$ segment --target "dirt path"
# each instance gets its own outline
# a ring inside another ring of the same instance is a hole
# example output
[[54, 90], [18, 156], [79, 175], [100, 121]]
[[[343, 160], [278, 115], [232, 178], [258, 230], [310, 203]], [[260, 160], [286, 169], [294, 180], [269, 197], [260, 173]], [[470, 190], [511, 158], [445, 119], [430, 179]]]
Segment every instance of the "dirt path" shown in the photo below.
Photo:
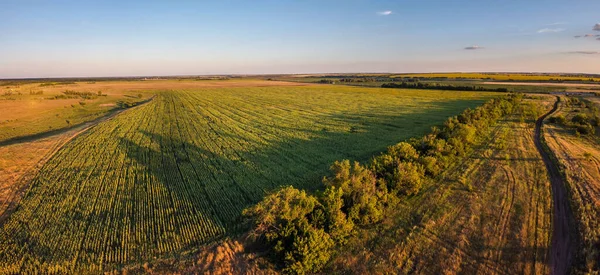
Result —
[[[123, 112], [142, 105], [151, 101], [155, 96], [145, 100], [130, 108], [113, 110], [102, 116], [91, 121], [79, 124], [71, 127], [5, 141], [0, 142], [0, 152], [7, 153], [15, 150], [19, 150], [31, 154], [37, 154], [42, 153], [36, 158], [31, 158], [30, 162], [20, 164], [22, 170], [15, 173], [18, 175], [12, 180], [5, 180], [0, 181], [0, 226], [6, 220], [17, 206], [20, 200], [27, 190], [30, 182], [45, 163], [66, 144], [76, 137], [97, 125], [114, 117]], [[14, 161], [9, 158], [7, 159], [12, 162]]]
[[550, 153], [545, 150], [541, 140], [543, 123], [544, 119], [555, 112], [558, 108], [559, 100], [558, 96], [553, 109], [538, 119], [535, 126], [534, 142], [547, 168], [552, 187], [553, 200], [554, 204], [553, 223], [553, 231], [551, 243], [550, 258], [550, 266], [552, 274], [567, 274], [571, 266], [576, 244], [572, 225], [574, 220], [566, 190], [566, 184], [563, 179], [556, 164], [552, 160]]

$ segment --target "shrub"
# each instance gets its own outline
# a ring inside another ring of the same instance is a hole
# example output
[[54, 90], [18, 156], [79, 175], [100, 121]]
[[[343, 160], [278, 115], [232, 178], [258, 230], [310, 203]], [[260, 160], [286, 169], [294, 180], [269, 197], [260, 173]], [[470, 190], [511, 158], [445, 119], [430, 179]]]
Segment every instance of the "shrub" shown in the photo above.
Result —
[[595, 132], [594, 128], [590, 125], [588, 124], [584, 124], [586, 125], [577, 125], [576, 128], [576, 133], [579, 134], [586, 135], [595, 133]]
[[425, 173], [433, 177], [438, 176], [441, 171], [442, 167], [440, 167], [440, 163], [439, 163], [437, 158], [430, 156], [426, 156], [421, 159], [421, 162], [425, 170]]
[[334, 242], [324, 230], [313, 226], [311, 216], [315, 215], [315, 210], [322, 208], [316, 198], [292, 187], [286, 187], [273, 194], [267, 196], [259, 203], [243, 212], [244, 216], [252, 218], [253, 223], [252, 236], [258, 239], [264, 239], [272, 248], [274, 259], [284, 267], [284, 271], [299, 274], [317, 271], [329, 260]]
[[344, 206], [343, 196], [344, 194], [342, 190], [333, 186], [331, 186], [325, 190], [321, 198], [322, 204], [323, 204], [325, 221], [323, 225], [325, 231], [329, 233], [332, 239], [339, 244], [344, 244], [354, 228], [354, 224], [351, 219], [347, 219], [347, 214], [343, 212]]
[[422, 179], [424, 176], [423, 168], [420, 164], [409, 162], [400, 162], [395, 170], [394, 177], [388, 184], [389, 190], [393, 192], [398, 195], [412, 195], [416, 194], [420, 191], [422, 184]]
[[566, 118], [562, 115], [559, 115], [551, 117], [548, 119], [550, 123], [557, 124], [559, 124], [564, 125], [566, 122]]
[[418, 159], [419, 155], [415, 149], [412, 145], [406, 142], [401, 142], [397, 144], [388, 148], [388, 154], [392, 156], [396, 159], [402, 161], [413, 161], [417, 159]]
[[334, 243], [329, 236], [324, 230], [311, 227], [305, 220], [285, 227], [283, 231], [285, 235], [288, 235], [292, 241], [290, 246], [276, 246], [275, 251], [284, 255], [284, 261], [285, 267], [282, 271], [293, 274], [303, 274], [309, 272], [317, 272], [328, 262], [331, 256]]
[[370, 224], [380, 221], [383, 216], [383, 211], [387, 190], [377, 183], [375, 175], [368, 169], [356, 162], [351, 166], [348, 159], [343, 161], [336, 161], [331, 167], [334, 176], [330, 178], [325, 177], [322, 182], [329, 188], [334, 187], [340, 189], [343, 193], [342, 197], [344, 202], [343, 208], [353, 222], [363, 225]]
[[415, 161], [419, 158], [419, 155], [415, 148], [409, 143], [405, 142], [401, 142], [396, 145], [388, 147], [388, 152], [381, 155], [373, 159], [371, 163], [371, 170], [380, 178], [386, 179], [388, 182], [392, 180], [394, 172], [397, 167], [399, 163], [406, 161], [410, 162]]
[[584, 125], [589, 123], [589, 117], [585, 114], [577, 114], [570, 120], [574, 123], [575, 123], [579, 124]]

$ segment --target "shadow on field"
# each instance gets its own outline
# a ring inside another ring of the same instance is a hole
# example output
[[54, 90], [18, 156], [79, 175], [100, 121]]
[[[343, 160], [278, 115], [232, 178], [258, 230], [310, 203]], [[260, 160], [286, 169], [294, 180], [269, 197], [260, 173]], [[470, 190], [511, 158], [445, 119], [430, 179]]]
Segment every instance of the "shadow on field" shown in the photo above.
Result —
[[[402, 110], [386, 110], [386, 115], [373, 114], [372, 110], [315, 117], [323, 127], [301, 129], [272, 126], [251, 117], [249, 125], [235, 129], [224, 120], [207, 121], [200, 109], [186, 110], [159, 97], [147, 106], [162, 106], [165, 112], [157, 113], [148, 112], [147, 120], [127, 120], [128, 116], [122, 116], [98, 125], [65, 146], [42, 169], [22, 202], [6, 223], [11, 225], [11, 234], [0, 234], [0, 243], [12, 244], [9, 255], [26, 255], [32, 259], [40, 259], [49, 264], [58, 264], [75, 259], [77, 267], [102, 263], [104, 267], [133, 261], [142, 262], [164, 254], [176, 253], [245, 229], [240, 217], [243, 209], [259, 201], [265, 194], [281, 186], [292, 185], [305, 189], [314, 190], [322, 187], [320, 181], [334, 161], [344, 159], [366, 161], [389, 146], [411, 137], [420, 136], [429, 131], [431, 125], [442, 124], [448, 116], [458, 114], [466, 108], [480, 105], [485, 100], [463, 100], [426, 103], [424, 107], [407, 113]], [[284, 131], [294, 131], [293, 138], [273, 136]], [[333, 130], [327, 127], [329, 121], [335, 121], [338, 126]], [[23, 242], [28, 244], [28, 252], [21, 252]], [[42, 243], [67, 244], [43, 247]], [[0, 264], [9, 261], [0, 254]], [[194, 112], [187, 117], [178, 115], [185, 112]], [[244, 134], [253, 132], [254, 141]], [[70, 165], [62, 164], [66, 159], [74, 162]], [[38, 227], [30, 227], [33, 218]], [[99, 150], [110, 145], [110, 150]], [[75, 161], [67, 156], [77, 156]], [[85, 147], [73, 146], [84, 143]]]
[[[302, 189], [315, 190], [321, 188], [321, 178], [327, 174], [330, 165], [336, 160], [349, 159], [365, 162], [389, 146], [412, 137], [421, 136], [430, 130], [432, 122], [437, 121], [439, 125], [451, 114], [457, 114], [467, 108], [481, 104], [483, 100], [462, 100], [460, 101], [432, 102], [429, 107], [409, 114], [403, 113], [385, 116], [379, 115], [344, 114], [332, 115], [319, 120], [344, 121], [348, 127], [347, 132], [331, 131], [325, 127], [319, 130], [313, 130], [278, 127], [279, 130], [297, 132], [299, 136], [310, 136], [315, 138], [308, 139], [292, 138], [259, 149], [250, 147], [243, 151], [233, 151], [230, 147], [241, 147], [247, 138], [243, 134], [224, 130], [227, 125], [214, 125], [218, 131], [211, 131], [211, 137], [196, 135], [191, 128], [184, 126], [186, 122], [165, 122], [152, 132], [140, 131], [144, 136], [161, 146], [159, 152], [126, 138], [121, 139], [128, 158], [145, 167], [144, 171], [152, 178], [156, 179], [173, 193], [174, 197], [188, 201], [193, 208], [189, 211], [207, 214], [218, 224], [222, 224], [229, 231], [240, 227], [239, 217], [243, 209], [257, 202], [267, 193], [281, 186], [292, 185]], [[251, 124], [248, 129], [254, 129]]]

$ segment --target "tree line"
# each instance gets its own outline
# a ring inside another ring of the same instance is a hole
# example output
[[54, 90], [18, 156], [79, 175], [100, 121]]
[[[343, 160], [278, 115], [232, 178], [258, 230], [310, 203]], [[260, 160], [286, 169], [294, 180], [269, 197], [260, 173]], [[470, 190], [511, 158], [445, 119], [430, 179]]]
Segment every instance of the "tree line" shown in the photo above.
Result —
[[600, 109], [594, 104], [590, 102], [585, 102], [574, 97], [568, 97], [565, 103], [566, 107], [576, 107], [580, 108], [585, 112], [579, 113], [574, 116], [569, 120], [562, 114], [550, 117], [548, 120], [551, 123], [561, 125], [574, 130], [576, 135], [592, 135], [596, 133], [596, 128], [600, 126]]
[[508, 88], [489, 88], [478, 86], [462, 86], [442, 84], [438, 83], [408, 82], [404, 82], [398, 83], [385, 83], [380, 86], [383, 88], [393, 88], [416, 89], [422, 89], [441, 90], [464, 91], [480, 91], [503, 92], [509, 92]]
[[270, 253], [272, 261], [286, 273], [299, 274], [318, 271], [329, 261], [334, 249], [344, 246], [349, 238], [356, 232], [356, 228], [378, 223], [389, 209], [402, 199], [419, 194], [424, 183], [435, 179], [446, 168], [468, 154], [475, 142], [485, 134], [487, 129], [503, 117], [514, 112], [521, 101], [523, 95], [511, 94], [500, 98], [493, 99], [474, 109], [467, 109], [459, 115], [447, 119], [441, 127], [433, 127], [430, 133], [420, 138], [414, 138], [389, 147], [387, 151], [373, 158], [366, 164], [347, 160], [337, 161], [331, 166], [331, 175], [323, 178], [324, 190], [313, 194], [289, 186], [267, 196], [256, 205], [245, 210], [243, 214], [250, 227], [250, 237], [258, 243], [264, 244]]

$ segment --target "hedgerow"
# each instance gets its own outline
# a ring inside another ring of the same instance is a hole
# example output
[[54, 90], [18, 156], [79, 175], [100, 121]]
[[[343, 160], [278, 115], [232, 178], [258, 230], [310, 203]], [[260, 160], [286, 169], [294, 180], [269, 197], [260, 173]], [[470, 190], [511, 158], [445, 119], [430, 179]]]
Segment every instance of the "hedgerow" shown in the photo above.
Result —
[[[480, 136], [486, 134], [486, 129], [503, 117], [514, 112], [523, 96], [516, 94], [511, 94], [501, 98], [493, 99], [478, 108], [465, 110], [462, 114], [449, 118], [441, 129], [434, 127], [430, 133], [421, 138], [416, 138], [389, 147], [387, 151], [373, 158], [367, 166], [356, 162], [351, 164], [349, 160], [336, 161], [331, 167], [331, 175], [323, 179], [325, 190], [321, 193], [311, 195], [289, 186], [265, 198], [258, 204], [246, 210], [244, 214], [252, 223], [252, 235], [257, 239], [266, 240], [275, 262], [281, 266], [284, 272], [299, 274], [317, 271], [324, 266], [330, 257], [335, 245], [342, 247], [358, 226], [366, 226], [381, 221], [387, 208], [395, 205], [391, 202], [418, 195], [424, 182], [432, 180], [445, 168], [465, 155]], [[313, 241], [317, 236], [321, 240], [317, 242]]]

